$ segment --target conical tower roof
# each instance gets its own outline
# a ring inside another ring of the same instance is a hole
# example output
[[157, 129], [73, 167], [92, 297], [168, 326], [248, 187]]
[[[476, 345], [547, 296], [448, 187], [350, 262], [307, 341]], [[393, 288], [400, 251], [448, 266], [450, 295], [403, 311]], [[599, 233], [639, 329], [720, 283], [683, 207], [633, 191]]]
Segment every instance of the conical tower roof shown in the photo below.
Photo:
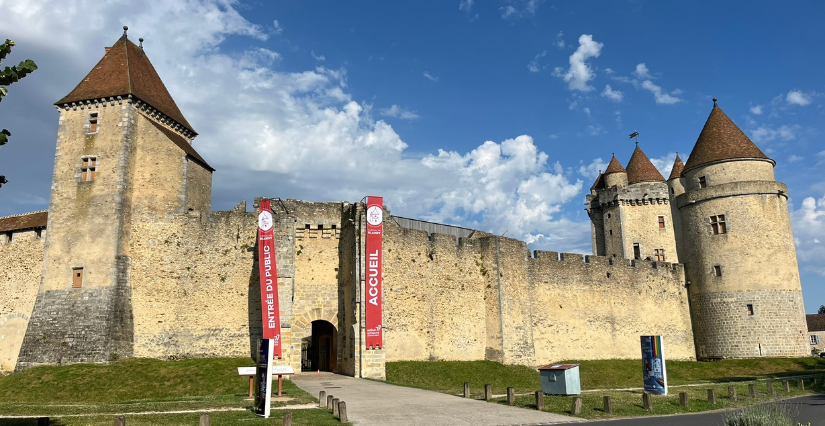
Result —
[[193, 133], [197, 134], [182, 114], [149, 60], [142, 48], [137, 46], [129, 40], [124, 32], [123, 36], [110, 48], [99, 62], [71, 92], [54, 105], [61, 105], [74, 102], [130, 95], [139, 99], [166, 115]]
[[595, 189], [601, 189], [605, 188], [604, 175], [604, 174], [600, 172], [596, 180], [590, 189], [592, 190]]
[[717, 105], [714, 98], [714, 105], [711, 112], [685, 165], [684, 171], [713, 162], [737, 159], [757, 159], [770, 161], [775, 164], [773, 160], [768, 157], [749, 139]]
[[626, 170], [616, 158], [614, 154], [611, 160], [608, 165], [607, 169], [605, 170], [604, 175], [620, 172], [626, 173]]
[[672, 170], [668, 179], [669, 180], [677, 178], [679, 178], [685, 166], [677, 152], [675, 161], [673, 165]]
[[628, 163], [627, 170], [629, 184], [647, 181], [665, 181], [665, 179], [639, 147], [637, 143], [634, 151]]

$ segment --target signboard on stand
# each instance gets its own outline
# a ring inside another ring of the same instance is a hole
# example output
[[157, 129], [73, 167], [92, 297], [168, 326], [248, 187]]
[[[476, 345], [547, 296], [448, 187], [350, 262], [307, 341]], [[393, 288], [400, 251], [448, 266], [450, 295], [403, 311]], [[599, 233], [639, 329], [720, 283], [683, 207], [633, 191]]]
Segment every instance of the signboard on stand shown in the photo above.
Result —
[[382, 271], [383, 256], [382, 251], [383, 225], [383, 197], [375, 197], [369, 196], [367, 200], [366, 223], [366, 259], [366, 281], [365, 290], [366, 312], [366, 345], [367, 349], [383, 348], [382, 305], [382, 288], [383, 284]]
[[664, 346], [662, 336], [641, 336], [641, 341], [643, 368], [644, 390], [649, 393], [656, 394], [667, 395], [667, 378], [664, 351]]

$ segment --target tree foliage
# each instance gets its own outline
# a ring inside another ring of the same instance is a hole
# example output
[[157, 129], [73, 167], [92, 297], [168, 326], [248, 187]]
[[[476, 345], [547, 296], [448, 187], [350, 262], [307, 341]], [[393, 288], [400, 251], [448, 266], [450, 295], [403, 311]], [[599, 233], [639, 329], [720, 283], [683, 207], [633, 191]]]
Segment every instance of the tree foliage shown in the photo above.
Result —
[[[23, 78], [37, 69], [36, 65], [31, 59], [26, 59], [17, 65], [11, 66], [7, 66], [0, 71], [0, 103], [8, 93], [7, 87]], [[7, 55], [11, 53], [12, 47], [16, 44], [11, 40], [7, 39], [0, 47], [0, 66]], [[6, 129], [0, 130], [0, 146], [5, 145], [12, 134]], [[0, 187], [7, 182], [5, 176], [0, 175]]]
[[819, 314], [825, 314], [825, 305], [821, 305], [819, 308], [818, 313]]

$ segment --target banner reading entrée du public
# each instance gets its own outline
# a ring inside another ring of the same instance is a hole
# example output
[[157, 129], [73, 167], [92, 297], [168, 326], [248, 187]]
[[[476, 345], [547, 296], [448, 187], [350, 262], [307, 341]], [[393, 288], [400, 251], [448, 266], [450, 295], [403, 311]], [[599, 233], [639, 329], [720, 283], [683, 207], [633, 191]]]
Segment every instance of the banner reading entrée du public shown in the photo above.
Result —
[[260, 204], [258, 219], [259, 223], [258, 238], [258, 253], [261, 291], [263, 338], [274, 340], [274, 348], [273, 355], [281, 359], [282, 355], [280, 336], [281, 338], [276, 262], [273, 223], [273, 219], [269, 200], [263, 199]]
[[382, 287], [383, 283], [382, 272], [383, 201], [383, 197], [367, 197], [367, 209], [366, 216], [367, 224], [366, 247], [366, 284], [365, 288], [366, 294], [366, 345], [368, 349], [383, 348], [382, 311]]

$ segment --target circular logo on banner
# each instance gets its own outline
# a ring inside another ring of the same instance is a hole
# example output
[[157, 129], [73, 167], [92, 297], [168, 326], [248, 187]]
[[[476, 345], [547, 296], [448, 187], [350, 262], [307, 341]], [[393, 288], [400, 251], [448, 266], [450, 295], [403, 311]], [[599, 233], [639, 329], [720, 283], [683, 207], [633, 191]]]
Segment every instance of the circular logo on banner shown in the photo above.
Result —
[[367, 222], [371, 225], [376, 226], [382, 224], [383, 215], [383, 211], [381, 207], [377, 206], [371, 206], [367, 211]]
[[273, 225], [272, 217], [271, 213], [267, 211], [264, 211], [259, 214], [259, 228], [264, 231], [267, 231], [271, 229]]

